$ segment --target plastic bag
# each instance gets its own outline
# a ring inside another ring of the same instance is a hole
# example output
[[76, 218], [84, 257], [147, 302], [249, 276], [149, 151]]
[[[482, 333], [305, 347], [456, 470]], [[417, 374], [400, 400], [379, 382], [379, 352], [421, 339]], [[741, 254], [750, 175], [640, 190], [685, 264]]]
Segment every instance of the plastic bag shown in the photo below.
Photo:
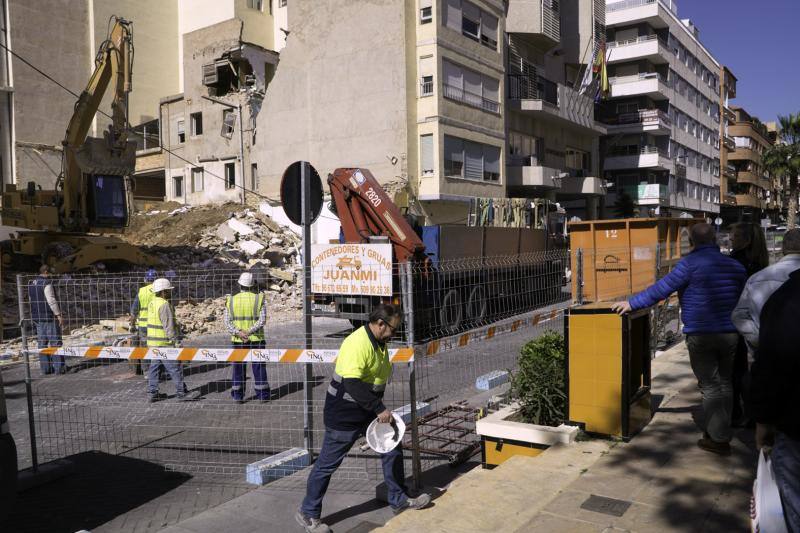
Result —
[[770, 458], [764, 447], [759, 453], [757, 476], [754, 482], [753, 495], [751, 502], [751, 525], [753, 533], [788, 533], [785, 522], [781, 500]]

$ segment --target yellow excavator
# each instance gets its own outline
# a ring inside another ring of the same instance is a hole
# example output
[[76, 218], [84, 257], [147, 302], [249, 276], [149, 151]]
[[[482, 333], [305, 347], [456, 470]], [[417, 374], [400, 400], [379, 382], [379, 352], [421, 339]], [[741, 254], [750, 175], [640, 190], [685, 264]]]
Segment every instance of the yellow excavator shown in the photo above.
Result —
[[[60, 272], [85, 269], [97, 263], [109, 264], [124, 263], [151, 265], [155, 260], [137, 248], [116, 237], [102, 234], [122, 232], [127, 225], [131, 208], [131, 176], [134, 172], [136, 143], [128, 139], [128, 95], [131, 89], [133, 50], [131, 22], [113, 16], [114, 24], [107, 38], [100, 46], [95, 61], [95, 68], [84, 91], [80, 95], [68, 125], [63, 143], [62, 169], [54, 190], [42, 190], [33, 182], [28, 182], [26, 188], [20, 189], [14, 184], [6, 185], [2, 198], [2, 221], [4, 225], [25, 228], [3, 244], [3, 265], [7, 267], [41, 260]], [[109, 85], [113, 85], [112, 122], [102, 138], [86, 137]]]

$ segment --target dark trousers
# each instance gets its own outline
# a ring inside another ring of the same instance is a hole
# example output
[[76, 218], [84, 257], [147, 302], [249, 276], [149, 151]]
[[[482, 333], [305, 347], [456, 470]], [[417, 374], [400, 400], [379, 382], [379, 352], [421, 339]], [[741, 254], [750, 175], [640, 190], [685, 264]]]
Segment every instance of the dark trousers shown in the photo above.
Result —
[[776, 480], [781, 496], [784, 512], [784, 517], [790, 533], [800, 533], [800, 440], [794, 439], [777, 430], [771, 454], [772, 464]]
[[718, 333], [716, 334], [688, 334], [686, 342], [690, 357], [690, 363], [701, 390], [706, 432], [714, 442], [729, 442], [732, 436], [731, 423], [732, 397], [732, 383], [733, 365], [739, 336], [735, 333]]
[[748, 350], [747, 345], [743, 337], [739, 336], [738, 342], [734, 359], [732, 382], [733, 399], [732, 414], [732, 418], [735, 422], [746, 415], [746, 392], [745, 387], [746, 377], [748, 373]]
[[[260, 400], [266, 400], [270, 399], [270, 388], [267, 377], [266, 364], [262, 363], [251, 362], [254, 381], [255, 396]], [[231, 395], [234, 400], [244, 400], [246, 377], [246, 363], [232, 363], [232, 382]], [[265, 349], [265, 342], [239, 343], [231, 343], [233, 349]]]
[[[319, 519], [321, 515], [323, 498], [328, 488], [331, 477], [342, 462], [352, 446], [365, 431], [366, 426], [361, 429], [349, 431], [342, 431], [326, 428], [325, 434], [319, 456], [316, 461], [308, 478], [306, 495], [300, 509], [305, 516]], [[389, 503], [394, 508], [399, 508], [403, 506], [407, 499], [402, 448], [401, 443], [393, 451], [381, 455], [382, 466], [384, 477], [388, 490]]]
[[[34, 322], [37, 335], [37, 341], [39, 349], [50, 347], [58, 347], [62, 346], [62, 334], [61, 329], [57, 321], [52, 320]], [[57, 355], [49, 356], [40, 354], [39, 357], [41, 373], [46, 374], [62, 374], [66, 372], [66, 367], [64, 355]]]

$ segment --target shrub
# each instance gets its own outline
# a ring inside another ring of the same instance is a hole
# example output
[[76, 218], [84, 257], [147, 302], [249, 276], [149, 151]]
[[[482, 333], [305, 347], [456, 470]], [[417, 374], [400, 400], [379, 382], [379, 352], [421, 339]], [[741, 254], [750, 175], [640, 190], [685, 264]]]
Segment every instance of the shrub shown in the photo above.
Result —
[[521, 406], [519, 412], [524, 422], [550, 426], [558, 426], [566, 420], [566, 402], [565, 349], [563, 336], [554, 331], [548, 331], [539, 337], [526, 343], [521, 349], [518, 361], [518, 370], [512, 377], [512, 394]]

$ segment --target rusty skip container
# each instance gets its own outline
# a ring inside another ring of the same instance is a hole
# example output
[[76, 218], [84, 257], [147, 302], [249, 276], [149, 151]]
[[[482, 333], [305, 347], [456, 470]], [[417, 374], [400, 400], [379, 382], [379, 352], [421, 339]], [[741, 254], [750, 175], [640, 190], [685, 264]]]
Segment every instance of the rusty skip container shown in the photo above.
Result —
[[582, 249], [583, 286], [581, 291], [582, 301], [600, 302], [623, 298], [644, 289], [668, 273], [681, 257], [690, 251], [688, 227], [703, 220], [682, 218], [634, 218], [623, 219], [574, 222], [569, 224], [573, 301], [580, 300], [578, 283], [580, 279], [577, 252]]

